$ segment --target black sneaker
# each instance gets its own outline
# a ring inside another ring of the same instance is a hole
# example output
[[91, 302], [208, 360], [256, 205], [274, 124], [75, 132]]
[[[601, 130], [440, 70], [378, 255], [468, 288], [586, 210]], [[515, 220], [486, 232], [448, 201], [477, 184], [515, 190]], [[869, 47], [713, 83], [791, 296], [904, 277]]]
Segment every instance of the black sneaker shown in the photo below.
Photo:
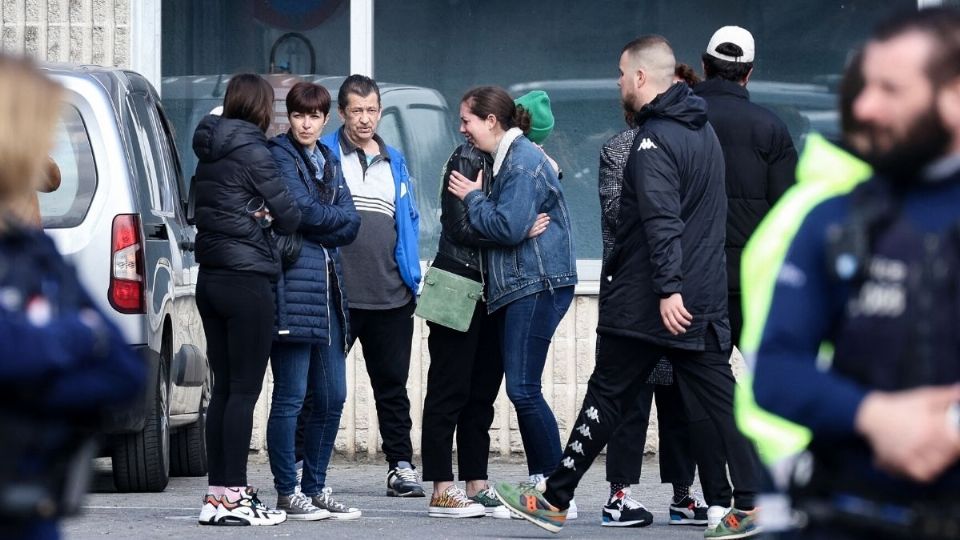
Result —
[[708, 525], [708, 508], [706, 504], [697, 497], [691, 496], [689, 494], [679, 501], [672, 501], [669, 507], [670, 525]]
[[650, 525], [653, 521], [653, 515], [640, 503], [631, 497], [629, 488], [625, 488], [612, 496], [602, 511], [602, 526], [613, 527], [644, 527]]
[[387, 496], [398, 497], [426, 497], [416, 473], [409, 462], [399, 462], [397, 466], [391, 469], [388, 473], [386, 482], [387, 484]]

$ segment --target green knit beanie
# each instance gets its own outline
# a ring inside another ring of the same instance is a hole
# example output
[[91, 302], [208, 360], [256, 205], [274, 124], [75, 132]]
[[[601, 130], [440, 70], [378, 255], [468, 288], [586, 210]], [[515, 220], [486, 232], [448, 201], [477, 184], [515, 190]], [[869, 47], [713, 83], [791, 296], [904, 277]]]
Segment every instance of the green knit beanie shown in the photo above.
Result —
[[549, 97], [546, 92], [539, 90], [534, 90], [515, 99], [515, 104], [524, 108], [531, 115], [531, 128], [526, 137], [531, 141], [537, 144], [542, 144], [551, 133], [554, 127], [554, 117], [551, 108]]

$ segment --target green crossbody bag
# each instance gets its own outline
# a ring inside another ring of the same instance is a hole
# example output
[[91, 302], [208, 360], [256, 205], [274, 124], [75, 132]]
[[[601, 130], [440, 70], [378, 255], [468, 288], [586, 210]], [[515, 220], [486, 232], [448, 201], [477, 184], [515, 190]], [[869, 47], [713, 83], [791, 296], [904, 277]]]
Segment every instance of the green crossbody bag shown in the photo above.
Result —
[[460, 332], [465, 332], [470, 326], [477, 302], [482, 298], [483, 284], [478, 282], [435, 267], [430, 267], [424, 277], [424, 283], [415, 313], [422, 318]]

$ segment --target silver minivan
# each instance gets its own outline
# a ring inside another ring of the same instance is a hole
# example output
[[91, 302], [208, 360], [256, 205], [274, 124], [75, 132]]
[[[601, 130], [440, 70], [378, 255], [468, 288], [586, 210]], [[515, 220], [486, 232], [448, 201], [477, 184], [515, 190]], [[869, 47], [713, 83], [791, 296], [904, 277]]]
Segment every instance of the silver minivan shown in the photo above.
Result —
[[171, 475], [200, 476], [207, 472], [204, 426], [212, 382], [205, 355], [205, 337], [194, 299], [198, 267], [193, 252], [195, 229], [186, 222], [187, 195], [173, 132], [153, 87], [139, 73], [91, 66], [45, 66], [45, 73], [66, 88], [66, 103], [62, 111], [51, 157], [60, 169], [62, 183], [55, 192], [39, 194], [44, 229], [67, 260], [75, 266], [81, 281], [102, 309], [108, 313], [149, 367], [148, 389], [141, 403], [106, 420], [108, 436], [104, 449], [112, 458], [114, 483], [119, 491], [163, 491]]

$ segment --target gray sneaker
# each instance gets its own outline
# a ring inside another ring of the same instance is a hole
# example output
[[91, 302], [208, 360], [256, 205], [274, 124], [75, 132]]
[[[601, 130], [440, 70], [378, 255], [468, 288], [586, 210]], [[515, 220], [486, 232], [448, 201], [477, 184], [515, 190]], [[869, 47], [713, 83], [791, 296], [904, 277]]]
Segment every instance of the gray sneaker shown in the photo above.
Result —
[[315, 521], [330, 518], [331, 514], [328, 510], [319, 508], [312, 504], [311, 500], [301, 493], [297, 492], [288, 496], [278, 495], [277, 509], [285, 511], [288, 520]]
[[354, 520], [360, 518], [362, 513], [359, 509], [352, 507], [348, 507], [332, 497], [332, 489], [326, 486], [320, 494], [313, 496], [311, 500], [312, 504], [317, 508], [326, 511], [330, 514], [331, 519], [338, 520]]

